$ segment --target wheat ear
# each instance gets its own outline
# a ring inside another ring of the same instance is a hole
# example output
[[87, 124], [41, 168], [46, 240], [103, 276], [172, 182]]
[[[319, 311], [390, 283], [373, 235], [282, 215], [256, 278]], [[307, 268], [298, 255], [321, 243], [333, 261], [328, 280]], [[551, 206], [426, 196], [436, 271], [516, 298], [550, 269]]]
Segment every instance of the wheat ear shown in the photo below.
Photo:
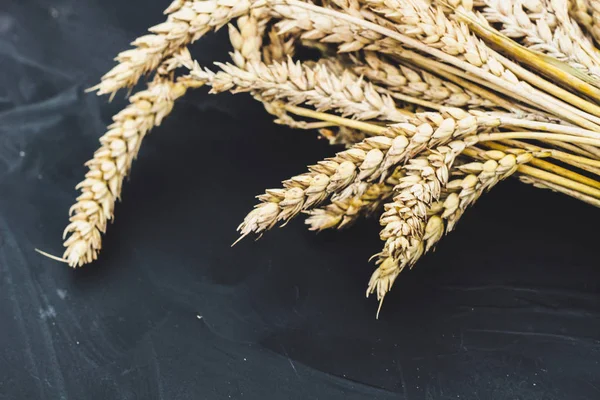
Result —
[[[400, 47], [398, 43], [412, 47], [449, 64], [470, 73], [460, 75], [475, 81], [479, 81], [510, 97], [545, 110], [588, 129], [597, 129], [598, 125], [590, 121], [600, 122], [596, 115], [600, 115], [599, 107], [540, 78], [492, 50], [473, 34], [465, 24], [449, 20], [441, 9], [433, 10], [424, 0], [411, 0], [411, 2], [397, 2], [399, 9], [391, 9], [380, 0], [376, 0], [372, 9], [383, 14], [402, 15], [406, 19], [403, 24], [397, 24], [393, 29], [350, 15], [294, 0], [282, 0], [286, 6], [270, 5], [274, 10], [286, 19], [281, 29], [309, 29], [305, 34], [312, 35], [318, 40], [326, 38], [336, 43], [343, 42], [339, 50], [353, 51], [364, 48], [368, 50], [387, 52], [408, 58], [408, 53]], [[512, 69], [529, 81], [555, 95], [554, 97], [542, 92], [516, 77]], [[566, 103], [577, 104], [580, 109]], [[594, 115], [581, 110], [592, 111]], [[584, 85], [586, 90], [591, 89]], [[510, 71], [505, 65], [510, 66]], [[334, 33], [328, 36], [328, 32]]]
[[394, 171], [387, 176], [382, 182], [372, 183], [363, 182], [367, 189], [359, 190], [359, 194], [336, 201], [332, 201], [327, 205], [308, 211], [309, 216], [305, 221], [311, 231], [320, 231], [333, 228], [340, 229], [350, 226], [354, 223], [361, 217], [370, 215], [377, 211], [393, 194], [393, 189], [404, 175], [404, 171], [401, 167], [397, 167]]
[[81, 191], [76, 203], [70, 209], [70, 223], [64, 231], [66, 249], [62, 258], [72, 267], [81, 266], [96, 259], [101, 248], [101, 234], [106, 231], [108, 221], [112, 219], [115, 202], [119, 199], [124, 178], [128, 175], [133, 161], [137, 156], [142, 140], [152, 127], [159, 126], [164, 118], [171, 112], [175, 100], [185, 94], [187, 88], [197, 85], [197, 80], [173, 80], [172, 72], [160, 67], [158, 73], [145, 90], [141, 91], [130, 97], [128, 106], [113, 117], [113, 123], [108, 127], [108, 131], [100, 138], [101, 147], [94, 153], [94, 157], [85, 164], [89, 169], [84, 180], [75, 187]]
[[[367, 290], [367, 296], [376, 293], [381, 305], [385, 296], [390, 290], [396, 278], [404, 268], [413, 266], [420, 257], [435, 246], [444, 234], [449, 232], [454, 228], [468, 206], [472, 205], [484, 192], [492, 188], [495, 184], [513, 174], [519, 165], [529, 162], [533, 156], [528, 152], [523, 151], [513, 155], [494, 150], [490, 151], [476, 151], [476, 156], [488, 161], [482, 162], [473, 162], [456, 167], [467, 176], [447, 182], [442, 181], [447, 177], [447, 163], [441, 163], [438, 158], [438, 167], [435, 171], [435, 175], [429, 175], [429, 181], [424, 185], [422, 177], [413, 178], [416, 182], [401, 183], [402, 192], [395, 198], [395, 202], [387, 206], [381, 220], [385, 227], [381, 238], [387, 241], [383, 252], [379, 254], [378, 267], [370, 279]], [[416, 171], [423, 171], [427, 163], [422, 161]]]
[[592, 35], [595, 39], [598, 44], [600, 41], [600, 0], [589, 0], [589, 6], [591, 13], [591, 27], [590, 31]]
[[360, 193], [361, 188], [367, 188], [361, 182], [375, 179], [383, 175], [397, 164], [430, 147], [449, 142], [453, 139], [468, 136], [499, 125], [499, 120], [495, 117], [482, 116], [476, 117], [460, 109], [448, 108], [439, 113], [432, 112], [416, 114], [411, 117], [406, 117], [405, 122], [391, 125], [376, 136], [369, 137], [347, 150], [337, 153], [335, 157], [326, 159], [308, 168], [309, 172], [292, 178], [283, 182], [283, 189], [268, 189], [265, 194], [258, 196], [261, 201], [247, 216], [238, 228], [242, 238], [253, 232], [259, 234], [270, 229], [279, 221], [286, 222], [302, 211], [307, 211], [319, 205], [331, 195], [336, 195], [335, 200], [340, 200]]
[[583, 27], [585, 28], [585, 30], [593, 36], [592, 31], [593, 18], [591, 14], [591, 9], [588, 0], [569, 0], [568, 5], [569, 13], [572, 18]]
[[101, 78], [101, 82], [89, 90], [97, 90], [98, 95], [109, 94], [113, 95], [120, 89], [134, 86], [143, 75], [156, 69], [162, 61], [189, 44], [197, 40], [210, 31], [216, 30], [230, 22], [234, 18], [248, 13], [252, 4], [250, 0], [204, 0], [184, 1], [176, 0], [164, 11], [168, 16], [166, 21], [149, 29], [150, 34], [139, 37], [132, 44], [134, 48], [121, 52], [115, 59], [119, 63]]
[[382, 95], [369, 83], [349, 73], [344, 73], [339, 77], [329, 71], [328, 67], [322, 64], [312, 66], [289, 59], [285, 62], [268, 65], [261, 62], [249, 63], [244, 70], [231, 64], [217, 63], [222, 70], [215, 73], [207, 69], [202, 69], [196, 62], [191, 71], [191, 76], [212, 86], [211, 93], [218, 93], [226, 91], [239, 92], [250, 92], [258, 95], [265, 101], [285, 100], [292, 104], [305, 103], [314, 106], [318, 111], [336, 110], [347, 116], [363, 120], [378, 118], [390, 121], [403, 121], [407, 113], [397, 107], [391, 96]]
[[267, 64], [271, 64], [275, 62], [282, 62], [286, 60], [288, 56], [294, 58], [296, 48], [295, 45], [295, 36], [288, 34], [279, 34], [276, 27], [273, 25], [267, 34], [268, 38], [268, 42], [266, 46], [264, 46], [262, 50], [263, 54], [263, 61]]
[[365, 51], [363, 54], [359, 53], [350, 55], [355, 74], [363, 75], [373, 82], [387, 88], [392, 91], [434, 102], [444, 106], [455, 107], [480, 108], [493, 108], [497, 105], [453, 83], [425, 71], [400, 65], [395, 65], [385, 60], [375, 52]]

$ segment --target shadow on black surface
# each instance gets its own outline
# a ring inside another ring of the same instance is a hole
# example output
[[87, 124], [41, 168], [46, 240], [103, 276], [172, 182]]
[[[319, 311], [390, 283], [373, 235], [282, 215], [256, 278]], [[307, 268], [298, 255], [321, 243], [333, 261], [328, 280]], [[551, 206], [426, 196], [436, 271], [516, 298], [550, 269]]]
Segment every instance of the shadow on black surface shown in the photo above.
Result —
[[[73, 188], [86, 171], [82, 165], [92, 154], [109, 118], [124, 102], [121, 96], [112, 103], [81, 92], [108, 67], [113, 56], [146, 27], [160, 19], [161, 2], [60, 2], [54, 5], [61, 12], [53, 21], [44, 2], [13, 2], [0, 18], [10, 18], [9, 33], [0, 37], [0, 61], [15, 79], [2, 78], [0, 118], [0, 320], [9, 322], [0, 329], [0, 394], [6, 398], [167, 399], [268, 399], [441, 399], [445, 398], [596, 399], [600, 385], [600, 315], [596, 239], [591, 228], [600, 222], [596, 209], [555, 194], [532, 189], [513, 181], [502, 184], [466, 214], [456, 230], [412, 270], [402, 274], [385, 303], [380, 320], [375, 320], [377, 301], [363, 297], [373, 265], [366, 260], [380, 248], [377, 220], [362, 221], [348, 231], [309, 233], [300, 219], [266, 234], [256, 243], [249, 237], [231, 249], [236, 226], [254, 204], [254, 196], [334, 151], [311, 132], [293, 131], [272, 124], [268, 115], [248, 95], [210, 97], [202, 89], [181, 100], [171, 117], [147, 137], [104, 241], [104, 249], [97, 263], [75, 271], [35, 254], [33, 247], [60, 253], [60, 236], [76, 193]], [[200, 42], [195, 53], [205, 62], [226, 54], [222, 33]], [[53, 44], [45, 51], [32, 44], [35, 37]], [[64, 36], [64, 31], [76, 26], [81, 37]], [[42, 73], [25, 65], [47, 65]]]

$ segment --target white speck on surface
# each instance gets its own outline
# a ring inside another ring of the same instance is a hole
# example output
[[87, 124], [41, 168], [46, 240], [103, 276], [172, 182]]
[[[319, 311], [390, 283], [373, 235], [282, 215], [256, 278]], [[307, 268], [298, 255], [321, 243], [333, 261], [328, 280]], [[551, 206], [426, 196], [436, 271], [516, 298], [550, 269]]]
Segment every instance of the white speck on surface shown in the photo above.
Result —
[[40, 308], [39, 313], [41, 319], [44, 320], [48, 319], [49, 318], [53, 318], [57, 315], [55, 310], [53, 306], [52, 307], [51, 305], [47, 307], [47, 309]]
[[67, 291], [62, 289], [57, 289], [56, 291], [58, 296], [63, 300], [67, 297]]
[[247, 361], [247, 359], [245, 358], [242, 359], [245, 361]]
[[203, 316], [201, 315], [197, 315], [197, 319], [201, 320], [202, 318], [203, 320]]
[[24, 151], [20, 151], [19, 153], [20, 157], [25, 157], [26, 153]]
[[81, 343], [78, 341], [76, 341], [76, 344], [79, 345]]

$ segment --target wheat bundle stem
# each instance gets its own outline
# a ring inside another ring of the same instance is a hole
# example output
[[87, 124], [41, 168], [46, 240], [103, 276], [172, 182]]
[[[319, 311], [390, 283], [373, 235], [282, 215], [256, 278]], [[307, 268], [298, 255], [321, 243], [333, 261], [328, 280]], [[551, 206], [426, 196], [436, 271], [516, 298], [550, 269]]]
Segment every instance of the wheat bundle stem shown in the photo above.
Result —
[[[573, 154], [550, 148], [543, 148], [521, 141], [508, 139], [499, 141], [501, 143], [514, 147], [534, 151], [545, 151], [549, 153], [552, 158], [576, 167], [579, 168], [591, 168], [587, 171], [600, 176], [600, 161], [598, 160]], [[487, 146], [491, 146], [499, 144], [498, 143], [486, 143]]]
[[[528, 163], [531, 165], [552, 173], [565, 177], [576, 182], [578, 182], [597, 189], [600, 189], [600, 182], [566, 168], [554, 164], [544, 160], [534, 158]], [[486, 147], [496, 150], [507, 152], [511, 151], [510, 147], [504, 145], [499, 143], [487, 142], [482, 144]], [[548, 157], [552, 157], [552, 151], [544, 151], [540, 149], [535, 151], [542, 152]], [[536, 146], [531, 146], [530, 151], [534, 148]]]
[[595, 207], [600, 207], [600, 200], [596, 198], [583, 194], [581, 192], [561, 186], [552, 182], [549, 182], [539, 178], [535, 178], [523, 175], [518, 177], [522, 182], [527, 184], [531, 184], [538, 188], [544, 189], [548, 189], [560, 193], [565, 194], [578, 200], [582, 201]]

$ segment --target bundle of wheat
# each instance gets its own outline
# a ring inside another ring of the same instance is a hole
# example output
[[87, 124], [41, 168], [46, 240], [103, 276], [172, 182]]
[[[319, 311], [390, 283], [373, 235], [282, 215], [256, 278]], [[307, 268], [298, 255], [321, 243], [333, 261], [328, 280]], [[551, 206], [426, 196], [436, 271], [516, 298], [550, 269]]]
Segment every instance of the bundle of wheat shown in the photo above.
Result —
[[[126, 176], [147, 132], [171, 112], [175, 101], [191, 89], [209, 86], [211, 93], [248, 92], [276, 118], [274, 122], [301, 129], [315, 129], [333, 145], [346, 147], [290, 179], [258, 196], [259, 203], [238, 226], [241, 237], [262, 233], [301, 214], [309, 215], [306, 221], [312, 231], [350, 226], [359, 217], [380, 214], [382, 250], [375, 255], [377, 266], [368, 285], [367, 294], [376, 293], [380, 304], [403, 268], [411, 267], [447, 233], [453, 230], [466, 209], [502, 180], [514, 174], [521, 182], [562, 193], [597, 207], [600, 202], [600, 122], [600, 53], [593, 40], [598, 40], [598, 6], [595, 1], [539, 0], [254, 0], [176, 0], [166, 9], [167, 19], [133, 42], [134, 47], [117, 55], [118, 63], [92, 90], [113, 96], [120, 90], [133, 87], [143, 75], [154, 74], [146, 89], [131, 96], [130, 105], [116, 115], [88, 166], [90, 170], [77, 188], [82, 191], [71, 211], [62, 260], [74, 268], [95, 261], [101, 248], [101, 241]], [[206, 33], [227, 25], [231, 46], [231, 62], [215, 63], [216, 69], [199, 65], [187, 48]], [[321, 57], [315, 61], [293, 59], [302, 47], [316, 49]]]

